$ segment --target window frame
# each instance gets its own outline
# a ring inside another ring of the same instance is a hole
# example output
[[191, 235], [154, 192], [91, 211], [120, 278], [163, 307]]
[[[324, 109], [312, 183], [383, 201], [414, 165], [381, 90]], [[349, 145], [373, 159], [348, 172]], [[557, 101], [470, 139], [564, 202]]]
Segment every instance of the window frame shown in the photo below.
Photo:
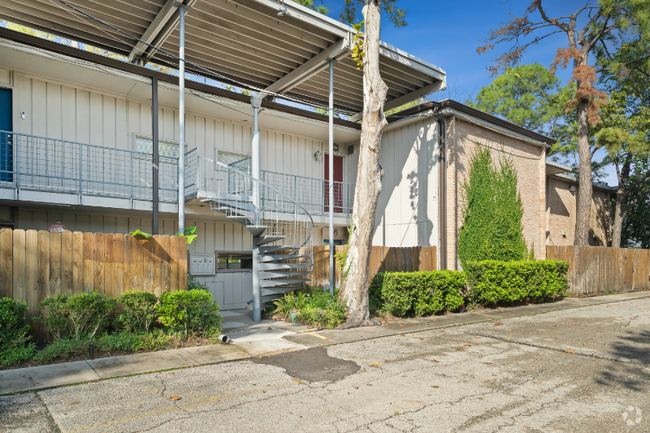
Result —
[[[252, 258], [253, 255], [252, 251], [233, 251], [230, 250], [226, 251], [215, 251], [215, 268], [217, 274], [222, 273], [248, 273], [253, 271], [253, 267]], [[250, 268], [226, 269], [219, 269], [219, 263], [220, 255], [243, 255], [250, 256]]]

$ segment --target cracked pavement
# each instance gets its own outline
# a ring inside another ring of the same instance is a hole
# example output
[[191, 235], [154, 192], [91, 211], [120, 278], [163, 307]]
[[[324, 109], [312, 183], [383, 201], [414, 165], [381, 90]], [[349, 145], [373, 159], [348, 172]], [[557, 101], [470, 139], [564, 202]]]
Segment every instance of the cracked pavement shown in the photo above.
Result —
[[[281, 354], [253, 361], [239, 361], [114, 379], [0, 398], [0, 432], [274, 432], [287, 431], [314, 432], [619, 432], [650, 431], [650, 298], [634, 300], [502, 320], [502, 325], [488, 322], [373, 339], [304, 350], [292, 356]], [[356, 362], [357, 366], [333, 375], [314, 370]], [[638, 420], [637, 416], [624, 419], [623, 414], [629, 407], [643, 411], [638, 424], [628, 425], [627, 420]]]

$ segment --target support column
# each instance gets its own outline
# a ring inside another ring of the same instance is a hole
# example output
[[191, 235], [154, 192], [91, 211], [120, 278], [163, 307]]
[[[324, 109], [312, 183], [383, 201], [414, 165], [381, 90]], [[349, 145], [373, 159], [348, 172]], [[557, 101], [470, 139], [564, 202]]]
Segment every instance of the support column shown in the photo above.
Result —
[[183, 234], [185, 229], [184, 210], [185, 196], [184, 198], [185, 180], [184, 178], [185, 174], [185, 13], [189, 8], [179, 3], [174, 3], [179, 10], [179, 148], [178, 171], [178, 230], [179, 234]]
[[334, 191], [334, 132], [334, 114], [333, 109], [334, 101], [333, 78], [333, 70], [334, 62], [331, 58], [329, 61], [329, 232], [330, 254], [330, 293], [333, 294], [335, 285], [335, 256], [334, 233], [334, 206], [335, 202]]
[[[252, 176], [255, 180], [252, 186], [253, 202], [255, 209], [255, 213], [253, 217], [253, 225], [260, 226], [260, 200], [261, 192], [259, 184], [260, 174], [260, 147], [259, 116], [262, 100], [261, 95], [256, 95], [251, 98], [251, 102], [254, 112], [254, 128], [252, 138]], [[262, 255], [257, 244], [257, 238], [253, 238], [253, 304], [252, 318], [254, 322], [261, 322], [261, 285], [259, 275], [260, 270], [259, 266], [262, 262]]]
[[152, 235], [158, 235], [159, 231], [159, 130], [158, 107], [158, 81], [157, 77], [153, 77], [152, 80], [152, 157], [153, 161], [152, 166], [152, 186], [153, 214]]

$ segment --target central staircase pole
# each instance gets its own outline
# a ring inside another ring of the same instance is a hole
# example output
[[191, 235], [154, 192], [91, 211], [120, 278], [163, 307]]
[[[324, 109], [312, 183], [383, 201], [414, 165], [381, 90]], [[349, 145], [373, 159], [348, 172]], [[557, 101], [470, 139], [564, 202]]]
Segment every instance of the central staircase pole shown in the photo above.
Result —
[[[252, 176], [255, 180], [252, 186], [253, 203], [255, 209], [252, 222], [254, 226], [260, 226], [260, 197], [261, 193], [259, 184], [260, 174], [260, 138], [258, 121], [262, 98], [258, 95], [251, 97], [252, 106], [254, 110], [254, 128], [252, 138]], [[252, 318], [254, 322], [261, 322], [261, 288], [259, 274], [259, 267], [261, 260], [260, 248], [253, 238], [253, 288], [253, 305]]]

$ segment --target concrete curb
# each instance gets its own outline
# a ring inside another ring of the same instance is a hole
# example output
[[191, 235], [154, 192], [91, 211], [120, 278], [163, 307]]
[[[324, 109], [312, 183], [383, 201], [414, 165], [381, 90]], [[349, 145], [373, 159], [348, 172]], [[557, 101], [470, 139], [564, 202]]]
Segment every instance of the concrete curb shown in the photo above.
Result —
[[320, 346], [327, 346], [449, 327], [551, 312], [640, 299], [650, 297], [650, 292], [633, 292], [629, 293], [580, 299], [569, 298], [559, 302], [468, 313], [396, 320], [379, 327], [359, 328], [343, 330], [322, 330], [291, 332], [286, 327], [269, 324], [272, 329], [256, 326], [230, 334], [236, 344], [203, 346], [106, 358], [0, 371], [0, 395], [41, 390], [93, 381], [203, 365], [248, 359], [252, 357]]

